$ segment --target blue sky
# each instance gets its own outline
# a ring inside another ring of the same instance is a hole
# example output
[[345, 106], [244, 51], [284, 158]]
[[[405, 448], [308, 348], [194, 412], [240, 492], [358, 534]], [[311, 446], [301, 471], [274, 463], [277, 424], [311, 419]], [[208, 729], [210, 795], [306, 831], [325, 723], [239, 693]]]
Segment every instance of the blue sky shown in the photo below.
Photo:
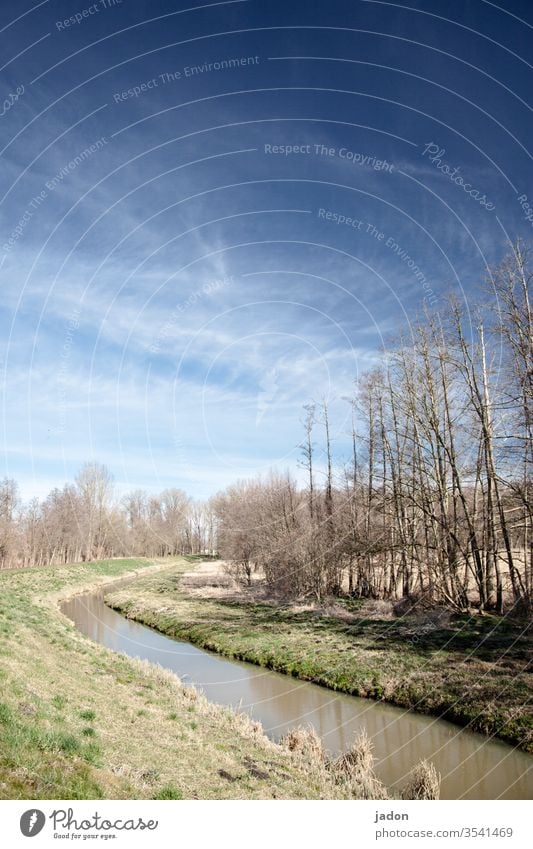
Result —
[[86, 459], [107, 463], [120, 489], [182, 487], [196, 497], [205, 497], [232, 481], [277, 467], [296, 469], [303, 403], [326, 398], [331, 405], [335, 445], [342, 457], [350, 412], [345, 400], [357, 376], [376, 362], [381, 348], [426, 309], [439, 310], [448, 291], [472, 306], [489, 267], [504, 255], [508, 237], [532, 238], [525, 203], [533, 204], [530, 107], [532, 10], [530, 2], [363, 2], [239, 2], [204, 4], [173, 2], [23, 0], [1, 6], [0, 23], [3, 104], [0, 119], [2, 174], [0, 211], [2, 419], [3, 467], [0, 473], [19, 480], [24, 498], [40, 495], [71, 478]]

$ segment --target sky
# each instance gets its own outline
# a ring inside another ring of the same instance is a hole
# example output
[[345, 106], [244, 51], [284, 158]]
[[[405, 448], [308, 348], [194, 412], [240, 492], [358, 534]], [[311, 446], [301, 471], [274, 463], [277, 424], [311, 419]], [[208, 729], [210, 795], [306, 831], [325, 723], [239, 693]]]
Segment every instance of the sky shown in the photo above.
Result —
[[0, 8], [0, 61], [2, 66], [0, 225], [0, 378], [2, 393], [2, 475], [18, 480], [23, 498], [40, 497], [73, 477], [86, 460], [107, 464], [119, 490], [179, 487], [202, 499], [235, 481], [277, 468], [297, 470], [304, 403], [328, 401], [334, 442], [339, 457], [347, 445], [351, 396], [356, 379], [378, 362], [381, 351], [426, 311], [438, 311], [452, 292], [471, 310], [490, 268], [507, 253], [510, 239], [532, 240], [533, 183], [530, 152], [533, 6], [521, 0], [420, 0], [403, 4], [378, 0], [184, 2], [20, 0]]

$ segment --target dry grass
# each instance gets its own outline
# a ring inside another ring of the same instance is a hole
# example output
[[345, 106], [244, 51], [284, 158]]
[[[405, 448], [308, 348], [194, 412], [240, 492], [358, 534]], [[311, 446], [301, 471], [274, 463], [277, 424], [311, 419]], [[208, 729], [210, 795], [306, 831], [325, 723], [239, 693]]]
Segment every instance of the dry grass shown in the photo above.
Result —
[[419, 799], [428, 800], [437, 800], [440, 796], [440, 776], [433, 764], [423, 760], [413, 769], [409, 776], [408, 781], [402, 792], [402, 798], [409, 800], [415, 800]]
[[189, 590], [204, 590], [210, 588], [229, 590], [236, 590], [236, 585], [232, 578], [228, 575], [212, 573], [214, 574], [187, 574], [182, 577], [182, 585]]
[[342, 755], [330, 764], [330, 771], [338, 783], [343, 784], [351, 795], [357, 794], [356, 798], [369, 799], [387, 799], [388, 795], [384, 786], [375, 775], [374, 768], [373, 748], [372, 743], [366, 733], [362, 732], [355, 740], [350, 750]]
[[292, 752], [312, 762], [325, 763], [326, 756], [322, 741], [313, 727], [296, 726], [288, 731], [286, 735], [281, 739], [280, 744]]
[[350, 750], [334, 760], [328, 760], [320, 738], [312, 727], [307, 728], [300, 726], [289, 731], [280, 743], [314, 770], [321, 771], [324, 777], [329, 775], [343, 796], [355, 799], [376, 799], [380, 800], [389, 798], [386, 789], [376, 776], [374, 770], [374, 761], [371, 742], [367, 735], [363, 732], [356, 738]]
[[183, 573], [180, 579], [180, 586], [192, 596], [198, 598], [207, 598], [241, 604], [251, 604], [260, 603], [273, 606], [283, 605], [289, 611], [296, 614], [304, 613], [336, 619], [341, 622], [349, 623], [364, 619], [378, 619], [385, 620], [395, 618], [394, 603], [389, 600], [362, 600], [356, 609], [350, 611], [335, 598], [327, 598], [320, 602], [303, 599], [284, 603], [269, 592], [261, 575], [257, 573], [252, 574], [252, 582], [250, 586], [241, 585], [231, 576], [227, 561], [216, 560], [196, 564], [194, 569]]

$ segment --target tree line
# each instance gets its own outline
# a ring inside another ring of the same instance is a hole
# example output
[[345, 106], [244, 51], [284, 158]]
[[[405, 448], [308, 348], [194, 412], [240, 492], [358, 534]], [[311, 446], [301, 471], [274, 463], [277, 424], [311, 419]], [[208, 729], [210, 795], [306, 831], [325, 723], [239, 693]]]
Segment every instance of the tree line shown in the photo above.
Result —
[[308, 483], [299, 488], [290, 474], [237, 483], [213, 500], [220, 553], [231, 562], [234, 574], [246, 584], [257, 569], [273, 592], [285, 597], [352, 595], [381, 599], [417, 596], [461, 610], [475, 607], [502, 612], [511, 606], [531, 608], [533, 594], [532, 479], [533, 371], [533, 327], [529, 296], [532, 272], [528, 251], [518, 243], [501, 265], [491, 271], [488, 281], [490, 297], [469, 315], [452, 298], [440, 312], [429, 315], [381, 356], [380, 365], [358, 379], [351, 401], [351, 456], [341, 464], [333, 459], [330, 414], [327, 402], [309, 404], [304, 411], [301, 462]]
[[529, 296], [532, 273], [529, 252], [520, 242], [488, 278], [488, 299], [469, 314], [453, 298], [382, 353], [379, 365], [358, 378], [350, 401], [350, 457], [335, 458], [328, 402], [311, 402], [304, 409], [300, 464], [305, 474], [305, 485], [298, 485], [290, 473], [273, 472], [265, 479], [238, 481], [204, 503], [195, 502], [179, 489], [168, 489], [156, 496], [137, 489], [117, 501], [110, 472], [98, 463], [86, 463], [73, 483], [52, 491], [44, 501], [21, 505], [14, 480], [0, 482], [0, 568], [64, 563], [126, 555], [160, 556], [219, 552], [236, 578], [248, 585], [256, 573], [272, 592], [284, 598], [348, 595], [380, 599], [421, 598], [462, 610], [471, 607], [502, 612], [512, 606], [531, 609], [533, 597], [532, 472], [533, 450], [533, 325]]
[[190, 554], [210, 554], [215, 550], [214, 516], [208, 504], [195, 502], [180, 489], [172, 488], [155, 495], [137, 489], [120, 499], [115, 498], [112, 475], [104, 465], [93, 462], [84, 465], [73, 483], [51, 491], [44, 501], [33, 499], [27, 506], [21, 503], [16, 482], [10, 479], [0, 480], [0, 568], [8, 568], [73, 563], [122, 556], [164, 556]]

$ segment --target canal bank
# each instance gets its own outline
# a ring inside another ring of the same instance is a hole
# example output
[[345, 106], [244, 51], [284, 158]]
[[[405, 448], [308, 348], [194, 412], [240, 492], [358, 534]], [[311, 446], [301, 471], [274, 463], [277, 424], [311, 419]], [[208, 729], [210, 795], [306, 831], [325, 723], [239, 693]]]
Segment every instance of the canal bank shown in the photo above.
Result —
[[0, 572], [0, 799], [276, 799], [344, 798], [343, 791], [323, 769], [314, 770], [309, 764], [267, 739], [259, 725], [243, 715], [213, 704], [192, 688], [183, 687], [172, 672], [110, 650], [86, 638], [60, 611], [58, 605], [76, 595], [97, 591], [114, 580], [161, 568], [161, 563], [144, 560], [114, 560], [97, 563]]
[[[436, 713], [445, 696], [457, 715], [469, 717], [498, 719], [498, 710], [505, 710], [527, 730], [527, 673], [518, 674], [521, 663], [512, 624], [504, 623], [501, 633], [491, 637], [489, 619], [454, 623], [453, 628], [427, 631], [423, 642], [408, 642], [405, 632], [410, 622], [345, 621], [263, 604], [246, 604], [189, 593], [181, 583], [182, 568], [137, 581], [106, 595], [106, 601], [131, 619], [146, 624], [177, 640], [173, 645], [158, 644], [163, 653], [154, 657], [200, 687], [210, 699], [228, 704], [239, 704], [262, 723], [274, 740], [293, 724], [312, 724], [332, 754], [345, 750], [363, 726], [374, 742], [378, 776], [390, 787], [398, 788], [413, 765], [424, 757], [434, 763], [442, 776], [442, 798], [531, 798], [532, 756], [489, 735], [483, 736], [449, 722], [395, 707], [382, 701], [343, 695], [341, 689], [379, 697], [388, 681], [394, 680], [422, 711], [429, 702]], [[194, 654], [194, 645], [220, 653]], [[473, 636], [482, 645], [477, 655], [472, 650]], [[457, 700], [457, 685], [466, 693], [462, 701]], [[306, 683], [305, 679], [326, 684], [330, 689]], [[485, 628], [487, 633], [473, 635], [472, 628]], [[242, 658], [255, 664], [236, 664]], [[146, 638], [139, 634], [135, 639], [141, 644]], [[233, 659], [227, 664], [220, 655]]]

